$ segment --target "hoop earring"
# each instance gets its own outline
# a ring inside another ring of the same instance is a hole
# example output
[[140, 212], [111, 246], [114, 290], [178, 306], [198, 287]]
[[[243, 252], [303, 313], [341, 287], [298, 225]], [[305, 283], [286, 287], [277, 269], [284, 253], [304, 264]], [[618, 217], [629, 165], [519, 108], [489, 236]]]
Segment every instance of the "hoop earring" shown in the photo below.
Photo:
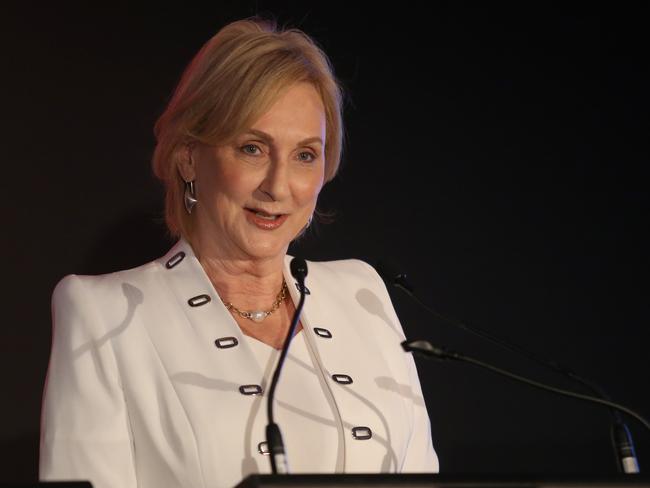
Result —
[[185, 182], [184, 201], [184, 205], [186, 210], [188, 214], [191, 214], [193, 209], [198, 201], [196, 197], [194, 185], [194, 180]]

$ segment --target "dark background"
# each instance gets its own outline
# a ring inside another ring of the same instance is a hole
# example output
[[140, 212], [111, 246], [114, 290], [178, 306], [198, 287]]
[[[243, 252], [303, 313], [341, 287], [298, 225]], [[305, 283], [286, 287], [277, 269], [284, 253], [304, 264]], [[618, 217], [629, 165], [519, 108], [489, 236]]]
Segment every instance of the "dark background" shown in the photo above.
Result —
[[[650, 417], [649, 366], [646, 332], [649, 322], [648, 129], [648, 9], [610, 4], [608, 8], [534, 2], [518, 7], [476, 7], [457, 2], [421, 9], [403, 2], [365, 9], [335, 2], [307, 8], [301, 2], [229, 2], [195, 6], [67, 5], [2, 7], [2, 148], [3, 178], [2, 287], [0, 468], [4, 479], [27, 479], [36, 476], [40, 403], [50, 342], [50, 294], [57, 281], [68, 273], [102, 273], [136, 265], [160, 256], [171, 245], [161, 221], [162, 193], [148, 166], [154, 143], [152, 128], [187, 62], [203, 43], [229, 21], [259, 13], [276, 16], [281, 23], [302, 28], [325, 47], [349, 96], [346, 105], [347, 145], [341, 174], [322, 193], [321, 208], [337, 213], [333, 224], [323, 225], [291, 250], [310, 259], [391, 258], [405, 270], [422, 298], [437, 309], [522, 346], [539, 355], [559, 361], [601, 384], [616, 400]], [[613, 473], [616, 469], [609, 440], [610, 416], [605, 408], [536, 391], [467, 365], [417, 360], [443, 471], [457, 473]], [[426, 338], [561, 387], [585, 391], [561, 377], [428, 317], [397, 290], [390, 290], [408, 336]], [[630, 418], [642, 468], [650, 466], [650, 433]]]

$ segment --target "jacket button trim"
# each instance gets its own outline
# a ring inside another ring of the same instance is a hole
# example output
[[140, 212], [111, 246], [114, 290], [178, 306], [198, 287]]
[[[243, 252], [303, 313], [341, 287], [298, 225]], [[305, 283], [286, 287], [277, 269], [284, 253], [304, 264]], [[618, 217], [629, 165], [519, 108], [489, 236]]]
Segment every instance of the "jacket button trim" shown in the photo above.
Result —
[[174, 255], [167, 261], [165, 265], [167, 269], [171, 269], [173, 268], [181, 262], [185, 257], [185, 254], [182, 250]]
[[372, 432], [370, 428], [365, 426], [360, 426], [356, 427], [352, 427], [352, 434], [354, 439], [359, 440], [366, 440], [371, 439], [372, 435]]
[[353, 383], [353, 379], [348, 375], [342, 374], [333, 374], [332, 377], [333, 380], [338, 383], [348, 385], [346, 384], [351, 384]]
[[332, 338], [332, 334], [331, 333], [328, 329], [316, 327], [315, 326], [314, 331], [319, 337], [326, 338]]
[[251, 384], [247, 385], [243, 385], [239, 387], [239, 390], [242, 395], [258, 395], [262, 393], [262, 387], [259, 385], [254, 384]]
[[211, 297], [210, 296], [205, 294], [203, 294], [193, 297], [188, 300], [188, 304], [192, 307], [198, 307], [206, 304], [210, 302], [211, 301]]
[[[304, 285], [303, 284], [305, 295], [310, 295], [311, 293], [308, 287]], [[296, 289], [300, 292], [301, 292], [301, 286], [299, 283], [295, 282]]]
[[268, 442], [264, 441], [259, 443], [257, 447], [260, 454], [266, 456], [270, 455], [270, 451], [268, 446]]
[[215, 340], [215, 344], [217, 348], [224, 349], [230, 348], [234, 347], [238, 345], [238, 339], [234, 337], [223, 337]]

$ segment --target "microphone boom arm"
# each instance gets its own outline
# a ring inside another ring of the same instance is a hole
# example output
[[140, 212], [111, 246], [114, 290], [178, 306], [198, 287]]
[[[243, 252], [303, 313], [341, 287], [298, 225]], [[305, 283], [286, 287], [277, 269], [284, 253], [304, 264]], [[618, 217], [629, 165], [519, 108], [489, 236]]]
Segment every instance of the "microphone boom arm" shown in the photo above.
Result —
[[407, 340], [400, 343], [405, 351], [417, 353], [426, 357], [431, 357], [444, 360], [456, 360], [465, 362], [488, 369], [493, 372], [540, 389], [586, 401], [601, 404], [625, 413], [633, 417], [650, 431], [650, 424], [643, 416], [624, 406], [611, 401], [575, 392], [554, 387], [516, 374], [454, 351], [432, 345], [430, 342], [423, 340]]

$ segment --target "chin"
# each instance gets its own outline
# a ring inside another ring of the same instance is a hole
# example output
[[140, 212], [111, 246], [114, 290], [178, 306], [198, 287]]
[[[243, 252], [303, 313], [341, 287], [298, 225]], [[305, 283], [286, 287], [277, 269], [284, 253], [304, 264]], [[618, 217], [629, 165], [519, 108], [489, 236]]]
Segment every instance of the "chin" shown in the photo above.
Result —
[[280, 241], [275, 239], [271, 240], [258, 239], [253, 242], [249, 242], [249, 245], [245, 249], [248, 255], [255, 259], [267, 259], [276, 257], [280, 255], [284, 256], [288, 248], [289, 242]]

